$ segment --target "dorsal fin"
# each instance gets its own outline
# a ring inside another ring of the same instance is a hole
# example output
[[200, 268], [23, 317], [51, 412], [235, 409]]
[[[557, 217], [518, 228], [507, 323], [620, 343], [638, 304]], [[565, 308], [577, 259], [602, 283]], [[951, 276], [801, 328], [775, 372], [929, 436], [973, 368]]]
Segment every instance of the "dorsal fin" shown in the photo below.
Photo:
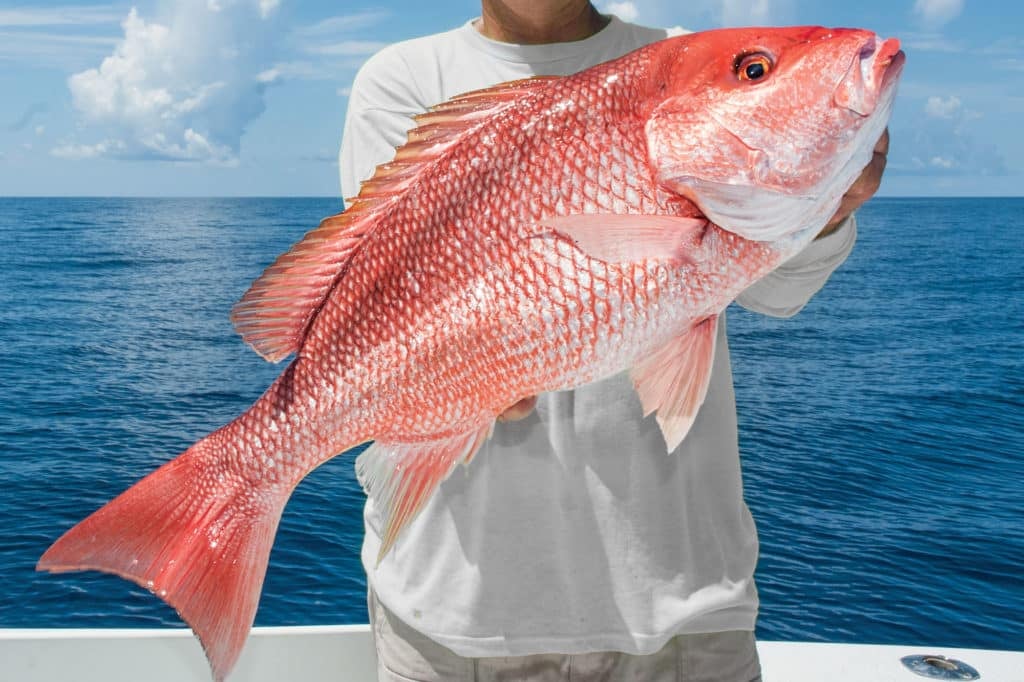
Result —
[[232, 309], [230, 317], [236, 331], [261, 356], [271, 362], [278, 362], [297, 349], [311, 320], [330, 290], [336, 278], [373, 224], [374, 210], [350, 210], [323, 220], [317, 228], [307, 234], [264, 271]]
[[492, 87], [464, 93], [431, 108], [424, 113], [413, 117], [416, 124], [408, 133], [407, 142], [396, 150], [396, 155], [392, 161], [378, 166], [374, 176], [362, 184], [359, 198], [389, 194], [405, 189], [421, 170], [459, 140], [467, 132], [496, 112], [521, 99], [524, 94], [561, 78], [550, 76], [537, 76], [505, 83]]
[[362, 184], [360, 192], [345, 212], [325, 219], [264, 271], [232, 309], [231, 321], [243, 340], [267, 360], [277, 362], [298, 349], [310, 324], [347, 264], [366, 236], [381, 223], [376, 219], [387, 206], [466, 133], [503, 108], [522, 99], [522, 95], [558, 78], [554, 77], [534, 77], [466, 93], [441, 104], [414, 118], [417, 125], [409, 132], [407, 142], [397, 150], [393, 160], [377, 167], [374, 176]]

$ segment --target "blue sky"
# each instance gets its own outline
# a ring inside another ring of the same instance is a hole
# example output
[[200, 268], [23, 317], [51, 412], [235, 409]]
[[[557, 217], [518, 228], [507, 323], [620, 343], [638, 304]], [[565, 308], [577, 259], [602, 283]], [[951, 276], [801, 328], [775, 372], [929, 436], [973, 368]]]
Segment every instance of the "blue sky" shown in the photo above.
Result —
[[[371, 0], [139, 0], [132, 2], [0, 1], [0, 195], [334, 196], [338, 194], [336, 155], [350, 85], [355, 71], [370, 54], [391, 42], [456, 26], [480, 12], [476, 1], [439, 2]], [[1024, 4], [974, 0], [636, 0], [596, 4], [625, 18], [650, 25], [679, 25], [696, 30], [739, 24], [813, 24], [862, 27], [902, 39], [908, 60], [892, 125], [892, 152], [881, 195], [1024, 195]]]

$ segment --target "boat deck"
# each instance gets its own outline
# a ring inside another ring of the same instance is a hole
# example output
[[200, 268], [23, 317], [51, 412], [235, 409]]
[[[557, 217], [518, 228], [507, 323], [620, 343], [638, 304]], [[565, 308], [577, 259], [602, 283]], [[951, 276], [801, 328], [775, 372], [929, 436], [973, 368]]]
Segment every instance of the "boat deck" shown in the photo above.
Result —
[[[185, 629], [0, 629], [0, 680], [15, 682], [136, 682], [142, 678], [151, 682], [209, 682], [211, 675], [198, 641]], [[911, 655], [942, 656], [967, 663], [979, 672], [981, 680], [995, 682], [1024, 682], [1024, 652], [945, 648], [941, 647], [781, 642], [758, 642], [764, 677], [767, 682], [910, 682], [927, 679], [906, 669], [899, 659]], [[376, 660], [369, 625], [335, 626], [277, 627], [255, 628], [230, 679], [239, 682], [279, 682], [286, 679], [307, 682], [374, 682]]]

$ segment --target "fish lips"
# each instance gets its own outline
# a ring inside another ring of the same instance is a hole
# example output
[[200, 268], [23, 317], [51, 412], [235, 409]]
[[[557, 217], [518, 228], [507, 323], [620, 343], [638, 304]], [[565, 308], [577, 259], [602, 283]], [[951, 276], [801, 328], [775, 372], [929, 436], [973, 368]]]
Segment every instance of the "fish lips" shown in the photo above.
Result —
[[882, 40], [875, 35], [866, 40], [859, 52], [852, 57], [850, 65], [844, 77], [836, 88], [833, 98], [836, 106], [847, 109], [861, 116], [869, 116], [878, 106], [879, 101], [898, 79], [905, 61], [905, 55], [900, 48], [900, 40], [893, 38]]

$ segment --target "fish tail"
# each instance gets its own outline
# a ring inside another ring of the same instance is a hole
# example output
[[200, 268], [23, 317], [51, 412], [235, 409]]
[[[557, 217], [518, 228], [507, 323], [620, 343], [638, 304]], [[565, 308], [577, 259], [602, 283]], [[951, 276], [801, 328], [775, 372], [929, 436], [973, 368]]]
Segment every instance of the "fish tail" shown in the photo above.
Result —
[[237, 661], [253, 622], [274, 536], [292, 486], [252, 485], [234, 474], [226, 475], [212, 465], [221, 451], [213, 433], [152, 473], [65, 533], [41, 556], [36, 569], [54, 572], [97, 570], [118, 575], [148, 589], [172, 606], [200, 639], [217, 681], [223, 680]]

